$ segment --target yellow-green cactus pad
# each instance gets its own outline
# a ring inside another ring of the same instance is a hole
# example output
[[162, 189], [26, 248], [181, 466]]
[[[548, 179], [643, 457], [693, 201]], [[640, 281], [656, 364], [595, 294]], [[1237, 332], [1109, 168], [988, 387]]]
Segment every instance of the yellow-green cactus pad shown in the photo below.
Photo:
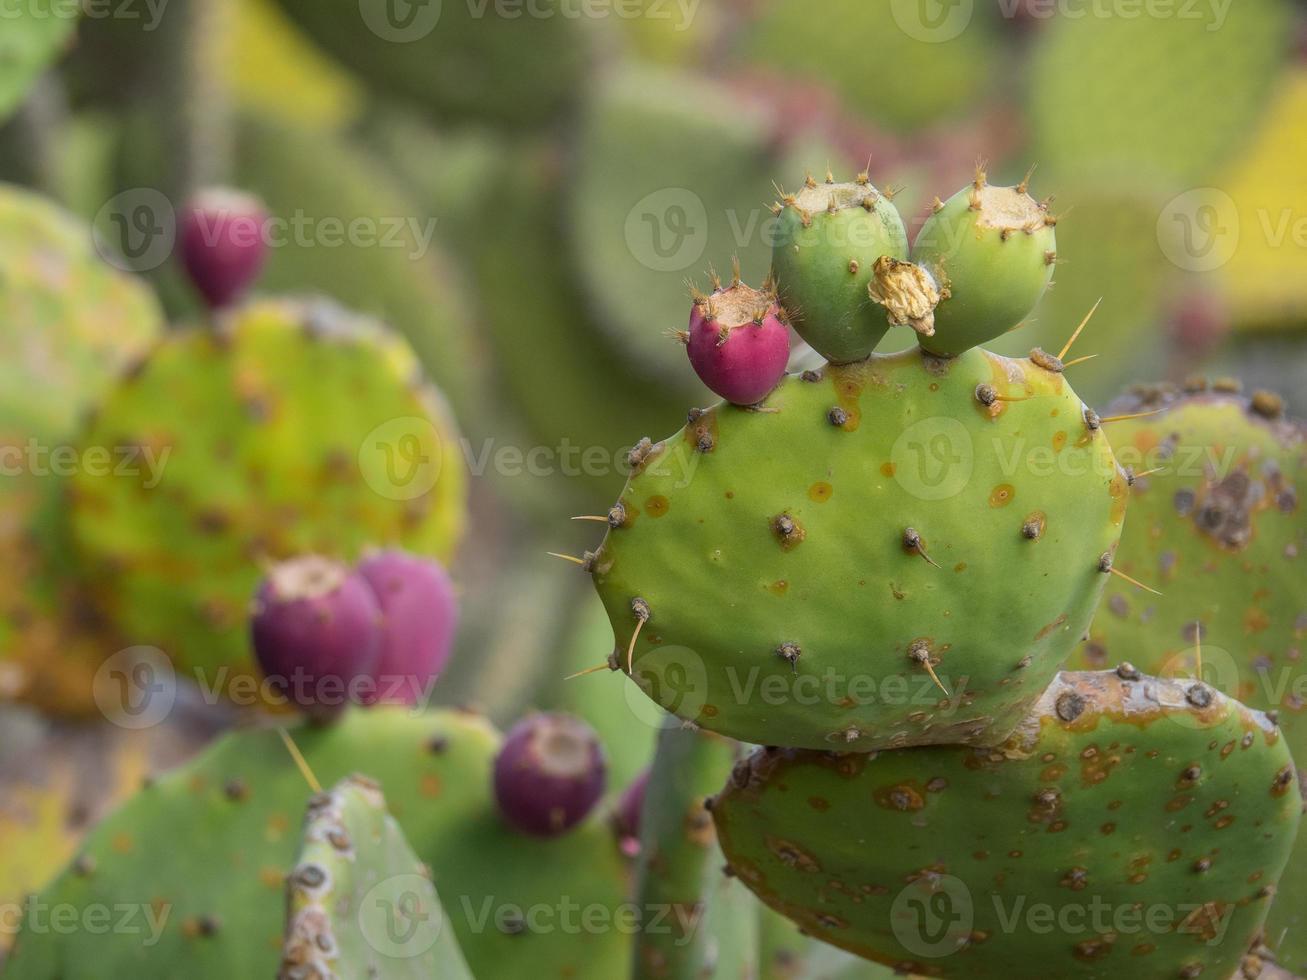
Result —
[[82, 439], [82, 446], [130, 448], [134, 464], [127, 472], [81, 471], [72, 479], [73, 531], [99, 603], [129, 643], [159, 646], [185, 671], [202, 670], [211, 685], [235, 677], [215, 673], [222, 666], [240, 671], [251, 664], [247, 635], [247, 608], [261, 573], [260, 563], [310, 551], [352, 560], [367, 546], [398, 546], [447, 560], [464, 524], [466, 473], [456, 430], [438, 392], [422, 378], [410, 348], [383, 328], [322, 302], [263, 301], [238, 312], [215, 327], [174, 331], [108, 395]]

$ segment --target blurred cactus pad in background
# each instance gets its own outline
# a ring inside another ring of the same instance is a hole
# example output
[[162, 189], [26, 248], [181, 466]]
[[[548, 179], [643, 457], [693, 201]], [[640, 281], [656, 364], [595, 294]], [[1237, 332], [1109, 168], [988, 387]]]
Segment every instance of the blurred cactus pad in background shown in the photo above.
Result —
[[823, 0], [0, 0], [0, 980], [156, 978], [667, 980], [1259, 980], [1307, 979], [1307, 846], [1300, 831], [1307, 750], [1307, 11], [1290, 0]]

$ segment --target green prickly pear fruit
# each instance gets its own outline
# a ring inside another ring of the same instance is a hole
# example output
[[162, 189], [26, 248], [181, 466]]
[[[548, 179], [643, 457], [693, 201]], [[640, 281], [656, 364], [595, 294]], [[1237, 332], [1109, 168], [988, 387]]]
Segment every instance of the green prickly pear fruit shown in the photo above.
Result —
[[777, 215], [772, 266], [783, 303], [799, 336], [832, 363], [846, 363], [866, 359], [888, 330], [883, 314], [870, 299], [867, 292], [877, 260], [884, 256], [902, 260], [908, 257], [907, 235], [900, 215], [888, 197], [872, 185], [865, 172], [852, 182], [836, 183], [831, 175], [821, 184], [809, 175], [797, 194], [786, 194], [775, 207]]
[[1055, 218], [1028, 193], [1026, 181], [1015, 187], [990, 186], [983, 171], [978, 170], [974, 182], [944, 202], [936, 201], [933, 212], [921, 229], [912, 247], [912, 260], [929, 270], [945, 294], [935, 313], [933, 333], [923, 332], [920, 342], [925, 349], [940, 356], [954, 356], [1004, 334], [1030, 314], [1051, 281], [1056, 257]]
[[1129, 492], [1097, 415], [1087, 410], [1049, 358], [1012, 360], [975, 348], [954, 359], [939, 359], [914, 349], [786, 378], [760, 406], [695, 409], [686, 428], [657, 445], [646, 440], [632, 453], [633, 474], [610, 515], [605, 539], [586, 560], [617, 636], [615, 667], [627, 672], [652, 699], [682, 718], [749, 743], [864, 751], [915, 743], [998, 743], [1019, 723], [1083, 635], [1107, 579]]
[[83, 445], [137, 447], [135, 476], [84, 470], [72, 478], [73, 530], [96, 601], [125, 637], [161, 647], [185, 670], [226, 668], [229, 682], [253, 668], [247, 626], [249, 603], [260, 574], [258, 564], [312, 552], [348, 562], [370, 547], [398, 546], [448, 559], [464, 522], [466, 473], [452, 420], [438, 391], [423, 378], [409, 346], [379, 325], [324, 302], [266, 300], [232, 312], [211, 328], [175, 330], [110, 392], [82, 437]]
[[1156, 680], [1125, 664], [1115, 672], [1060, 674], [1012, 737], [997, 748], [936, 747], [857, 755], [762, 749], [738, 767], [712, 809], [729, 867], [765, 902], [826, 942], [906, 972], [994, 980], [1042, 980], [1050, 976], [1133, 979], [1231, 977], [1260, 931], [1298, 827], [1303, 802], [1286, 742], [1273, 721], [1195, 680]]
[[445, 919], [428, 867], [418, 858], [386, 806], [379, 784], [356, 774], [340, 782], [332, 791], [310, 798], [303, 829], [301, 850], [294, 870], [287, 877], [287, 924], [279, 977], [288, 980], [304, 977], [385, 977], [389, 980], [424, 980], [436, 976], [450, 980], [471, 980], [472, 976]]
[[[1307, 427], [1285, 416], [1281, 398], [1266, 391], [1243, 396], [1232, 383], [1192, 380], [1183, 389], [1172, 385], [1142, 386], [1113, 404], [1113, 410], [1142, 416], [1123, 420], [1113, 432], [1122, 459], [1136, 471], [1131, 514], [1115, 559], [1120, 570], [1184, 598], [1164, 601], [1110, 583], [1083, 645], [1071, 660], [1072, 665], [1092, 670], [1128, 654], [1142, 670], [1165, 675], [1202, 670], [1212, 685], [1258, 709], [1278, 712], [1285, 740], [1300, 760], [1307, 757], [1307, 671], [1299, 658], [1307, 619], [1302, 563], [1307, 555], [1307, 522], [1302, 501], [1307, 470]], [[1282, 964], [1297, 973], [1307, 972], [1307, 843], [1299, 843], [1271, 912], [1268, 933]]]

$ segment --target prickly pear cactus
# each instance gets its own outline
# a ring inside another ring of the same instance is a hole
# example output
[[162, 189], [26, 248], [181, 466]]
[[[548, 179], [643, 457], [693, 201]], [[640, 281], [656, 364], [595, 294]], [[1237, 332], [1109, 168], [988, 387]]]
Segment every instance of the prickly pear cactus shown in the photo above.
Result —
[[1292, 35], [1290, 5], [1282, 0], [1251, 0], [1230, 6], [1200, 5], [1158, 16], [1055, 17], [1038, 36], [1029, 77], [1040, 80], [1028, 86], [1030, 117], [1039, 161], [1054, 173], [1098, 174], [1145, 183], [1164, 180], [1174, 187], [1211, 177], [1262, 116]]
[[[962, 5], [944, 10], [942, 16], [932, 9], [908, 3], [864, 3], [859, 0], [831, 0], [822, 6], [820, 16], [813, 16], [810, 9], [780, 0], [767, 0], [750, 6], [729, 49], [735, 63], [769, 72], [780, 72], [794, 81], [829, 83], [848, 105], [874, 120], [899, 130], [910, 131], [942, 117], [957, 117], [984, 97], [1000, 48], [981, 7]], [[869, 47], [874, 45], [875, 56], [868, 56]]]
[[161, 331], [163, 320], [157, 301], [146, 286], [115, 268], [96, 253], [90, 230], [53, 205], [26, 191], [0, 184], [0, 321], [5, 325], [0, 334], [0, 451], [4, 454], [6, 474], [0, 481], [0, 660], [11, 660], [0, 680], [0, 698], [17, 693], [63, 711], [90, 699], [76, 696], [62, 674], [72, 648], [94, 647], [96, 640], [77, 623], [76, 601], [69, 597], [60, 578], [66, 559], [64, 516], [57, 497], [67, 472], [106, 462], [98, 457], [72, 455], [70, 443], [81, 415], [107, 391], [119, 371], [140, 357]]
[[609, 517], [610, 530], [596, 552], [584, 558], [615, 627], [618, 648], [610, 665], [625, 670], [663, 707], [704, 727], [753, 743], [862, 751], [911, 744], [999, 742], [1013, 730], [1082, 636], [1107, 577], [1126, 508], [1128, 488], [1097, 415], [1084, 407], [1048, 354], [1014, 361], [975, 348], [949, 361], [911, 350], [788, 378], [756, 409], [724, 405], [692, 412], [688, 426], [667, 440], [635, 450], [637, 469]]
[[438, 392], [422, 380], [411, 350], [382, 328], [324, 302], [263, 301], [233, 314], [215, 327], [175, 331], [109, 393], [82, 437], [82, 445], [131, 447], [139, 463], [131, 476], [81, 472], [72, 480], [73, 528], [97, 601], [126, 638], [163, 648], [183, 668], [205, 669], [208, 680], [222, 682], [212, 671], [248, 667], [247, 608], [264, 561], [309, 551], [349, 560], [367, 546], [397, 546], [447, 559], [464, 521], [465, 473], [455, 430]]
[[279, 977], [288, 979], [305, 976], [380, 977], [426, 980], [434, 976], [456, 980], [472, 980], [452, 933], [444, 928], [444, 914], [426, 865], [416, 856], [388, 809], [379, 786], [364, 776], [347, 777], [330, 792], [310, 798], [302, 836], [303, 843], [294, 869], [287, 878], [287, 930]]
[[[284, 887], [301, 847], [296, 825], [312, 792], [274, 731], [254, 730], [228, 735], [197, 760], [155, 781], [95, 829], [70, 867], [38, 896], [34, 909], [111, 907], [132, 914], [128, 926], [106, 935], [80, 930], [70, 935], [54, 934], [31, 917], [21, 929], [5, 980], [46, 980], [53, 976], [184, 974], [198, 979], [273, 975], [279, 961], [285, 915]], [[509, 829], [496, 812], [490, 789], [490, 768], [501, 738], [487, 722], [472, 714], [376, 708], [349, 713], [337, 726], [295, 729], [293, 736], [310, 772], [325, 786], [362, 771], [379, 781], [398, 825], [420, 859], [430, 867], [453, 935], [476, 976], [618, 976], [630, 958], [630, 935], [615, 928], [598, 930], [578, 942], [577, 929], [603, 915], [612, 924], [626, 898], [626, 871], [610, 830], [600, 816], [555, 841], [528, 838]]]
[[1298, 826], [1302, 802], [1287, 744], [1272, 721], [1199, 682], [1148, 679], [1127, 665], [1116, 672], [1060, 674], [1010, 741], [992, 749], [941, 747], [858, 755], [761, 749], [739, 767], [712, 810], [731, 869], [763, 899], [818, 938], [908, 973], [1022, 980], [1060, 976], [1153, 980], [1160, 977], [1230, 977], [1258, 935]]
[[5, 120], [23, 98], [28, 88], [67, 43], [76, 26], [78, 11], [76, 7], [70, 9], [51, 0], [36, 1], [10, 10], [5, 14], [5, 29], [0, 39], [0, 121]]
[[623, 69], [599, 87], [587, 108], [576, 164], [575, 182], [567, 199], [575, 260], [598, 326], [610, 330], [618, 356], [625, 355], [626, 373], [655, 378], [685, 394], [697, 390], [683, 368], [683, 352], [663, 332], [686, 327], [685, 282], [716, 256], [738, 255], [746, 281], [762, 282], [769, 266], [770, 244], [766, 229], [772, 215], [760, 204], [771, 196], [770, 123], [766, 112], [744, 101], [726, 85], [661, 69], [640, 67]]
[[565, 108], [590, 68], [593, 24], [556, 0], [539, 3], [527, 17], [521, 11], [459, 3], [418, 4], [397, 8], [383, 0], [278, 0], [283, 10], [317, 43], [365, 77], [375, 88], [425, 108], [439, 118], [519, 127], [542, 124]]
[[[1264, 391], [1245, 398], [1223, 383], [1211, 386], [1195, 381], [1187, 391], [1171, 386], [1148, 386], [1116, 403], [1126, 412], [1150, 411], [1158, 414], [1123, 422], [1113, 433], [1121, 458], [1145, 475], [1136, 480], [1132, 510], [1117, 556], [1118, 567], [1176, 597], [1166, 601], [1110, 584], [1075, 663], [1095, 669], [1127, 655], [1148, 672], [1172, 675], [1202, 670], [1212, 685], [1258, 709], [1278, 711], [1285, 739], [1300, 759], [1307, 756], [1307, 678], [1299, 654], [1307, 623], [1307, 601], [1302, 594], [1307, 528], [1301, 497], [1307, 472], [1307, 436], [1301, 423], [1283, 417], [1280, 398]], [[1285, 966], [1300, 972], [1307, 969], [1307, 922], [1303, 920], [1307, 889], [1307, 845], [1299, 845], [1273, 910], [1268, 936]]]

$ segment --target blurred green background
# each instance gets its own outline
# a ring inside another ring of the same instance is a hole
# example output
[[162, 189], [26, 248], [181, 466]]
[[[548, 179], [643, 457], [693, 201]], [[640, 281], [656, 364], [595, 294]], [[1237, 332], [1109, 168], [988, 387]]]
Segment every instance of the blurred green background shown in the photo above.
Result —
[[[613, 686], [561, 679], [606, 657], [613, 636], [586, 579], [545, 552], [580, 553], [597, 539], [594, 527], [568, 518], [604, 513], [624, 484], [624, 452], [642, 436], [664, 437], [709, 398], [668, 336], [688, 318], [686, 283], [739, 259], [746, 279], [758, 283], [768, 270], [770, 201], [811, 173], [846, 179], [865, 167], [916, 229], [935, 197], [948, 198], [983, 160], [993, 182], [1015, 183], [1034, 166], [1032, 189], [1060, 213], [1057, 281], [1029, 323], [996, 345], [1003, 354], [1058, 347], [1097, 300], [1103, 304], [1078, 345], [1072, 381], [1088, 403], [1101, 405], [1133, 383], [1223, 373], [1279, 390], [1300, 415], [1307, 407], [1307, 78], [1302, 9], [1286, 0], [1144, 4], [1118, 0], [531, 0], [452, 0], [394, 7], [372, 0], [99, 0], [79, 18], [69, 2], [24, 0], [0, 16], [0, 181], [30, 189], [67, 213], [57, 221], [89, 263], [113, 264], [148, 282], [172, 324], [204, 316], [172, 253], [171, 218], [192, 191], [215, 184], [256, 192], [274, 215], [309, 231], [276, 244], [256, 293], [327, 296], [402, 332], [453, 409], [469, 474], [469, 528], [452, 566], [466, 603], [458, 657], [437, 692], [440, 703], [476, 703], [502, 723], [530, 705], [572, 708], [607, 736], [619, 786], [648, 758], [653, 727], [631, 731], [631, 710]], [[121, 642], [81, 623], [51, 628], [36, 667], [0, 632], [0, 696], [39, 702], [46, 714], [5, 714], [0, 741], [50, 763], [44, 776], [0, 770], [10, 803], [0, 805], [0, 849], [42, 827], [44, 857], [0, 880], [0, 893], [28, 887], [58, 864], [88, 821], [164, 758], [169, 761], [231, 719], [203, 715], [169, 743], [59, 720], [89, 713], [75, 681], [34, 693], [32, 670], [79, 678]], [[41, 272], [18, 261], [35, 234], [7, 204], [0, 212], [0, 286]], [[57, 526], [59, 515], [10, 492], [0, 496], [0, 542], [29, 533], [28, 519]], [[86, 351], [89, 372], [119, 370], [133, 327], [91, 312], [88, 323], [123, 343]], [[16, 440], [31, 428], [20, 400], [0, 398], [0, 436]], [[23, 590], [30, 574], [19, 557], [4, 557], [0, 587]], [[17, 320], [0, 323], [0, 353], [30, 347]], [[382, 231], [381, 241], [327, 235], [363, 219]], [[909, 345], [905, 332], [891, 330], [885, 349]], [[24, 383], [0, 364], [0, 386]], [[53, 419], [56, 434], [77, 420]]]

